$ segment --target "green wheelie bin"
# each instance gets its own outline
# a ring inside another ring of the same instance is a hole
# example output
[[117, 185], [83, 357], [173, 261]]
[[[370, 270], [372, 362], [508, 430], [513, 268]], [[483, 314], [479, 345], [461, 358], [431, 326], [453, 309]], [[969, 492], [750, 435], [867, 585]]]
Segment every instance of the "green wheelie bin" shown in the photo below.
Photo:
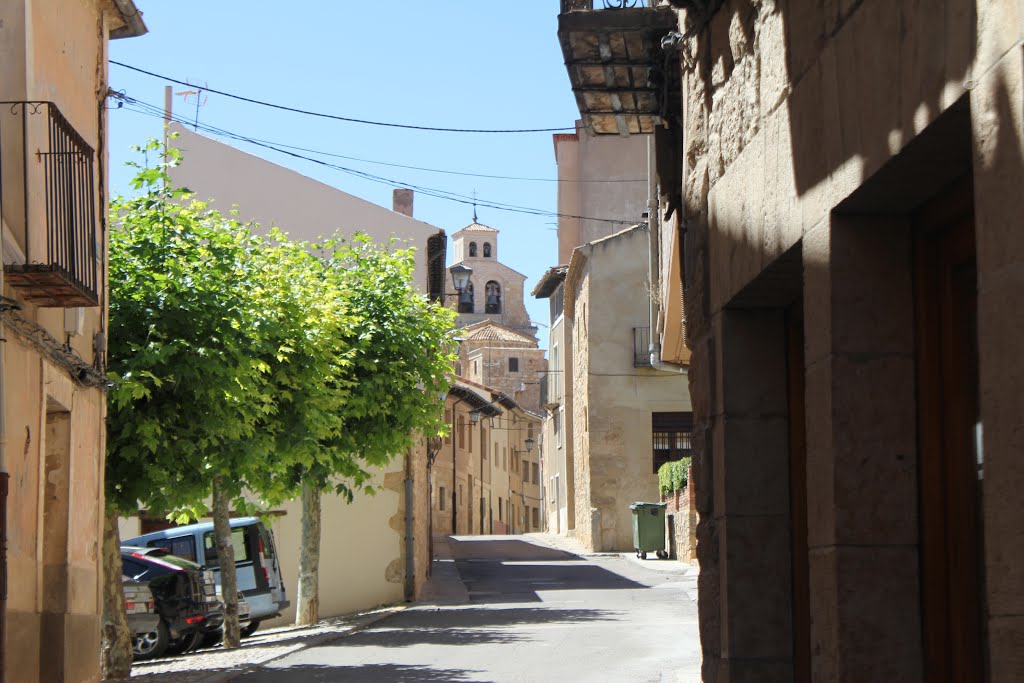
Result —
[[633, 516], [633, 535], [634, 545], [637, 557], [645, 560], [648, 551], [656, 551], [657, 557], [664, 559], [668, 559], [668, 553], [665, 549], [665, 515], [666, 503], [657, 503], [635, 502], [629, 506]]

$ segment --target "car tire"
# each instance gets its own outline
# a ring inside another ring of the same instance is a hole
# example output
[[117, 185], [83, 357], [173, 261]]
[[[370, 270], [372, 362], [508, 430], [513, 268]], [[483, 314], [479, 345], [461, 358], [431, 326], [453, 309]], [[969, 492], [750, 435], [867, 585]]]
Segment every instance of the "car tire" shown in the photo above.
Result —
[[260, 620], [251, 620], [246, 626], [240, 629], [240, 633], [241, 637], [245, 638], [251, 636], [257, 630], [260, 625]]
[[166, 653], [170, 655], [178, 655], [193, 651], [201, 645], [204, 635], [201, 629], [193, 628], [181, 634], [178, 638], [170, 640], [166, 649]]
[[158, 658], [162, 656], [166, 651], [170, 642], [169, 632], [166, 624], [162, 618], [158, 623], [157, 627], [154, 631], [144, 634], [137, 634], [133, 640], [133, 659], [141, 661]]

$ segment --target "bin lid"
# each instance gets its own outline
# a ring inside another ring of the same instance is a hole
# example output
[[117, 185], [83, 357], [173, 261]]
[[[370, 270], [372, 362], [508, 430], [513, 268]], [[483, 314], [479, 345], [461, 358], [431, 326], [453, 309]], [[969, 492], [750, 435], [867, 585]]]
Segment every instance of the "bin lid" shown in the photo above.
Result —
[[635, 510], [653, 507], [666, 507], [668, 503], [660, 502], [655, 503], [645, 502], [635, 502], [629, 506], [630, 510]]

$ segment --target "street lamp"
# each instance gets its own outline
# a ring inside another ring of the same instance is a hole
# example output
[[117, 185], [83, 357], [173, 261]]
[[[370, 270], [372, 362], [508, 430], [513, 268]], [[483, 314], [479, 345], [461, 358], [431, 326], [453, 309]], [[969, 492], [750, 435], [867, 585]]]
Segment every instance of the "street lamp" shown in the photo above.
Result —
[[529, 437], [524, 441], [527, 452], [531, 452], [535, 445], [535, 440], [531, 437]]
[[460, 312], [464, 312], [461, 309], [466, 306], [472, 306], [472, 301], [469, 289], [470, 285], [470, 279], [473, 269], [462, 264], [456, 264], [448, 269], [451, 274], [454, 287], [457, 293]]
[[472, 273], [473, 269], [462, 264], [456, 264], [448, 269], [451, 274], [454, 287], [460, 293], [466, 290]]

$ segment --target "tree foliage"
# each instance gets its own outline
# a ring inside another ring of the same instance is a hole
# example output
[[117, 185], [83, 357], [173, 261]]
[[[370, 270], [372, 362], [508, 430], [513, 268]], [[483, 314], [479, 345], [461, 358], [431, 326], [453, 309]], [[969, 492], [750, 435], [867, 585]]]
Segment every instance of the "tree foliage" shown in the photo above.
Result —
[[[225, 216], [168, 183], [165, 167], [180, 160], [177, 151], [168, 150], [155, 167], [139, 167], [134, 184], [140, 195], [112, 201], [109, 368], [116, 386], [110, 393], [107, 475], [109, 506], [127, 514], [141, 504], [156, 513], [204, 514], [212, 475], [225, 473], [236, 507], [245, 506], [245, 492], [272, 504], [297, 496], [304, 480], [323, 490], [333, 487], [350, 498], [355, 491], [370, 490], [371, 471], [408, 447], [417, 431], [431, 437], [443, 427], [436, 393], [445, 391], [452, 357], [446, 349], [454, 314], [419, 295], [412, 286], [414, 250], [374, 244], [364, 236], [314, 245], [290, 241], [277, 229], [262, 238], [232, 216]], [[142, 151], [156, 155], [160, 147], [152, 143]]]

